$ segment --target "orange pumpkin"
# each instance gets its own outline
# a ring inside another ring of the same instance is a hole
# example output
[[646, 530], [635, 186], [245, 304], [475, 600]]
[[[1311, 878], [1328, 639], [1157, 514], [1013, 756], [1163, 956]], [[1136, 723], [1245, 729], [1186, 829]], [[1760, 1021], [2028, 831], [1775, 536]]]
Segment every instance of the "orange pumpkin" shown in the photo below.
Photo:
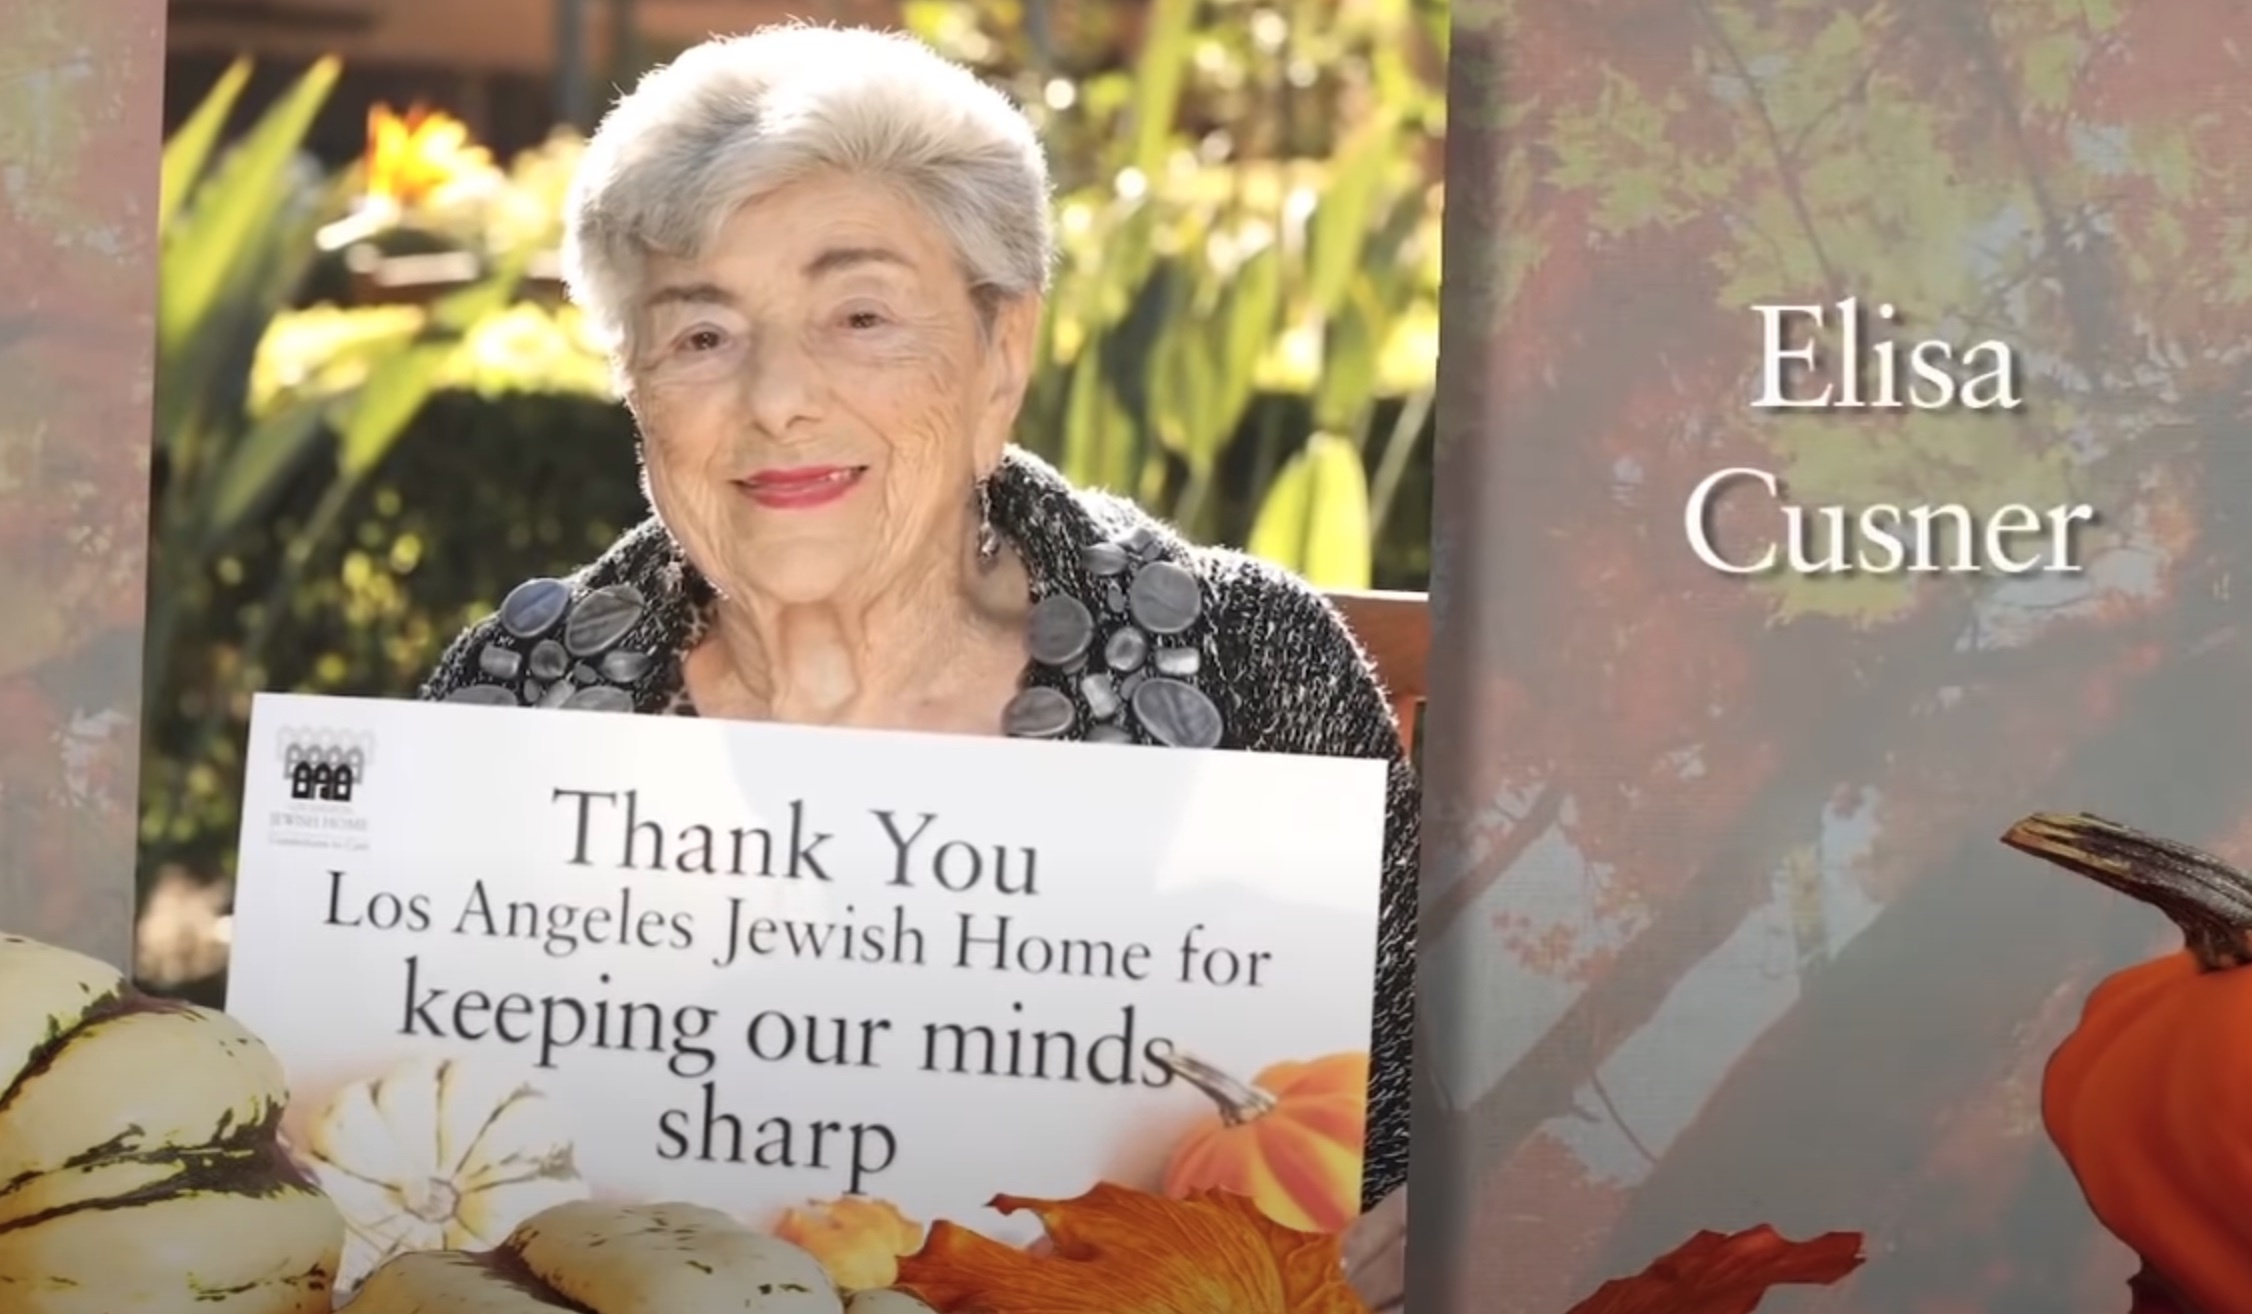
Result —
[[2077, 1028], [2059, 1047], [2045, 1071], [2043, 1121], [2100, 1222], [2145, 1261], [2142, 1285], [2202, 1314], [2252, 1314], [2252, 1153], [2252, 971], [2236, 971], [2252, 961], [2252, 876], [2206, 853], [2094, 817], [2042, 814], [2018, 823], [2002, 841], [2155, 907], [2182, 928], [2186, 947], [2111, 975], [2090, 993]]
[[1169, 1071], [1213, 1100], [1218, 1114], [1209, 1124], [1193, 1131], [1176, 1149], [1164, 1178], [1163, 1193], [1178, 1199], [1212, 1189], [1248, 1197], [1272, 1220], [1296, 1231], [1340, 1233], [1358, 1216], [1364, 1159], [1370, 1062], [1365, 1052], [1347, 1052], [1303, 1062], [1281, 1062], [1262, 1071], [1248, 1084], [1202, 1061], [1176, 1053], [1162, 1060]]

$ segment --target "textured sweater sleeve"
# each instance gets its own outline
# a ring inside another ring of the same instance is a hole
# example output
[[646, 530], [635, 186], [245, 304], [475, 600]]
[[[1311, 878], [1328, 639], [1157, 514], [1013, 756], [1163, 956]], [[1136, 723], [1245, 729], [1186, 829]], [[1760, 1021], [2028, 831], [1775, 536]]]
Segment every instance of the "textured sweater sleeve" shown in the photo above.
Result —
[[428, 678], [416, 690], [416, 697], [423, 701], [442, 701], [475, 679], [475, 653], [497, 628], [497, 619], [488, 615], [469, 626], [446, 645]]
[[1415, 950], [1421, 807], [1420, 785], [1402, 747], [1390, 699], [1360, 646], [1329, 602], [1300, 580], [1259, 562], [1244, 562], [1223, 606], [1224, 642], [1239, 658], [1226, 683], [1237, 692], [1233, 711], [1244, 748], [1259, 751], [1383, 759], [1388, 765], [1385, 838], [1371, 1044], [1372, 1067], [1363, 1206], [1367, 1208], [1405, 1184], [1408, 1166], [1414, 1027]]

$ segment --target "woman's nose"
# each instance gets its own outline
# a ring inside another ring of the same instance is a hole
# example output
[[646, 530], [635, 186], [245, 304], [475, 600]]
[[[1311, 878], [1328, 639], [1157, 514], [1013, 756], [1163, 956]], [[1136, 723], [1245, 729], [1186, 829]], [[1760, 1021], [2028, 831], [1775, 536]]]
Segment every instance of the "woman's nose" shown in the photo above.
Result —
[[804, 421], [816, 416], [821, 385], [818, 368], [803, 351], [793, 346], [775, 346], [755, 353], [745, 368], [742, 385], [745, 406], [754, 425], [776, 437], [787, 434]]

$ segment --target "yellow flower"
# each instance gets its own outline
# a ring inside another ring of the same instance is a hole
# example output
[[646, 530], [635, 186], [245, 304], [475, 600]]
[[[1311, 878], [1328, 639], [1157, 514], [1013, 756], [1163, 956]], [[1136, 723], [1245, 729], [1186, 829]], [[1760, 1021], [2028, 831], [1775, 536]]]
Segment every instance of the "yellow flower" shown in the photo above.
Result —
[[368, 122], [364, 189], [369, 200], [402, 208], [414, 207], [463, 180], [490, 174], [495, 169], [490, 152], [473, 141], [467, 125], [448, 114], [417, 105], [403, 115], [380, 103], [371, 109]]

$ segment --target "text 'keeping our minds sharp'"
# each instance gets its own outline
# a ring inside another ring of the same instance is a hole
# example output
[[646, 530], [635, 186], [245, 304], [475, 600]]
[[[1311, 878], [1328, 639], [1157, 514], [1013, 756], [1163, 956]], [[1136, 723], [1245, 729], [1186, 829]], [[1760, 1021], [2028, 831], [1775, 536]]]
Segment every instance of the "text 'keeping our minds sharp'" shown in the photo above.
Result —
[[[1794, 500], [1784, 478], [1773, 468], [1745, 463], [1715, 470], [1696, 483], [1683, 506], [1683, 530], [1692, 553], [1703, 566], [1730, 576], [1798, 575], [1807, 577], [2078, 574], [2083, 568], [2085, 531], [2100, 521], [2095, 507], [2074, 501], [2034, 503], [1984, 495], [1964, 500], [1807, 504]], [[1904, 423], [1943, 412], [1995, 420], [1988, 430], [1957, 424], [1964, 444], [2027, 442], [2011, 418], [2025, 406], [2019, 354], [2008, 342], [1992, 337], [1911, 336], [1898, 306], [1847, 298], [1834, 304], [1754, 304], [1760, 339], [1757, 390], [1749, 406], [1767, 417], [1846, 413], [1864, 417], [1867, 433], [1844, 432], [1834, 421], [1806, 432], [1755, 431], [1769, 449], [1793, 458], [1807, 457], [1819, 444], [1894, 438]], [[1909, 454], [1901, 481], [1948, 477], [1949, 465]], [[1980, 453], [1965, 452], [1962, 465], [1983, 464]], [[2063, 442], [2061, 435], [2041, 435], [2038, 446]], [[2054, 477], [2054, 463], [2027, 462]]]
[[[510, 1046], [540, 1070], [556, 1070], [584, 1052], [647, 1054], [694, 1090], [658, 1117], [650, 1150], [657, 1156], [833, 1174], [853, 1193], [896, 1164], [903, 1150], [897, 1130], [883, 1123], [730, 1109], [721, 1082], [734, 1069], [906, 1070], [946, 1077], [1143, 1089], [1170, 1085], [1171, 1040], [1152, 1033], [1136, 1001], [1152, 986], [1210, 991], [1258, 990], [1275, 976], [1274, 950], [1222, 942], [1204, 923], [1190, 922], [1159, 944], [1041, 930], [1042, 855], [1035, 847], [951, 834], [940, 815], [867, 809], [842, 819], [881, 840], [877, 870], [852, 870], [836, 855], [838, 833], [802, 799], [774, 809], [772, 825], [731, 825], [664, 817], [643, 791], [553, 790], [567, 869], [616, 871], [622, 879], [597, 902], [571, 903], [524, 896], [534, 882], [474, 880], [457, 894], [387, 891], [341, 868], [328, 871], [324, 926], [431, 942], [532, 942], [550, 959], [680, 954], [699, 971], [724, 972], [755, 961], [843, 963], [973, 974], [994, 981], [986, 1015], [916, 1022], [802, 1006], [817, 988], [788, 989], [792, 1007], [761, 1008], [753, 996], [735, 1017], [709, 1005], [613, 996], [611, 972], [589, 968], [571, 993], [526, 991], [446, 976], [481, 960], [409, 947], [401, 958], [400, 1036]], [[702, 888], [683, 899], [679, 878], [817, 883], [840, 891], [840, 916], [795, 918], [760, 911], [761, 899]], [[1040, 1018], [1060, 978], [1117, 983], [1119, 999], [1091, 1026], [1082, 991], [1071, 1026]], [[744, 1082], [770, 1099], [789, 1084]], [[979, 904], [936, 913], [934, 900]]]

